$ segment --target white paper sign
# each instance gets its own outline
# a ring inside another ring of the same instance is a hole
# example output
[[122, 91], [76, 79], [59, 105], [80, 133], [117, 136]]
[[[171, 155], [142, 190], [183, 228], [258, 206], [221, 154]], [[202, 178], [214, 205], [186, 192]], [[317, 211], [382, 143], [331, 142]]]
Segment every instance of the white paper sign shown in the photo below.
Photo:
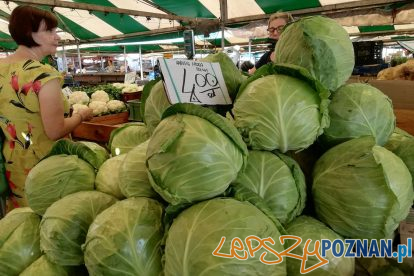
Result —
[[69, 97], [72, 93], [71, 89], [67, 86], [66, 87], [62, 89], [62, 93], [67, 97], [69, 98]]
[[125, 74], [124, 83], [126, 84], [130, 84], [135, 83], [136, 77], [136, 72], [134, 71], [130, 72], [129, 72]]
[[232, 103], [226, 87], [219, 63], [202, 62], [189, 60], [177, 59], [168, 59], [160, 58], [159, 61], [164, 83], [168, 98], [171, 104], [180, 103], [190, 103], [202, 105], [228, 105]]

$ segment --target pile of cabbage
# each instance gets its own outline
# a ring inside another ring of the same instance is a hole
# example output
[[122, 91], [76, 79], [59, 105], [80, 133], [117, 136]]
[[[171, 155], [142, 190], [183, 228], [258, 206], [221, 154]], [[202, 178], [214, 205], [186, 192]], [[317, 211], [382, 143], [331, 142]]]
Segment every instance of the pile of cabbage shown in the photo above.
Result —
[[[151, 81], [144, 88], [141, 109], [145, 123], [132, 123], [113, 131], [107, 145], [61, 139], [51, 150], [27, 175], [26, 194], [29, 207], [15, 209], [0, 221], [0, 275], [151, 275], [300, 275], [301, 261], [288, 257], [278, 258], [263, 246], [257, 246], [257, 239], [273, 240], [266, 245], [279, 253], [292, 245], [292, 239], [282, 244], [280, 236], [291, 235], [311, 240], [310, 251], [320, 239], [392, 239], [400, 221], [405, 219], [414, 200], [412, 174], [414, 170], [414, 137], [396, 128], [391, 100], [380, 91], [366, 84], [345, 84], [352, 71], [354, 59], [352, 45], [346, 32], [333, 20], [317, 16], [300, 19], [286, 27], [276, 47], [276, 63], [264, 66], [246, 79], [227, 56], [221, 53], [205, 58], [220, 64], [228, 90], [234, 102], [231, 107], [207, 107], [183, 103], [170, 105], [160, 80]], [[326, 254], [327, 264], [313, 271], [308, 275], [354, 275], [357, 261], [367, 268], [367, 261]], [[308, 256], [306, 268], [318, 263], [316, 256]], [[256, 239], [253, 252], [247, 253], [248, 239]], [[301, 255], [304, 249], [304, 242], [290, 253]], [[264, 265], [263, 258], [275, 264]]]

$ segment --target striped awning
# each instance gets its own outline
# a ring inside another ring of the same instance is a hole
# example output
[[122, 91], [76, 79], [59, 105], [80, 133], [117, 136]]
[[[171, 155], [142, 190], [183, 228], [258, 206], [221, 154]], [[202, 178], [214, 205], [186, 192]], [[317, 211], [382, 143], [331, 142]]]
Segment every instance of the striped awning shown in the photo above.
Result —
[[[316, 14], [322, 14], [335, 19], [353, 36], [372, 34], [376, 36], [383, 34], [390, 35], [407, 35], [414, 34], [414, 5], [413, 1], [366, 0], [362, 1], [348, 0], [223, 0], [182, 0], [178, 1], [166, 0], [24, 0], [20, 1], [0, 1], [0, 46], [4, 49], [13, 49], [17, 46], [11, 41], [7, 21], [11, 12], [17, 5], [26, 4], [32, 4], [42, 8], [52, 10], [59, 19], [59, 33], [65, 45], [78, 43], [82, 44], [102, 42], [131, 43], [142, 43], [167, 39], [182, 39], [182, 31], [187, 28], [193, 28], [198, 35], [196, 42], [200, 47], [220, 44], [221, 38], [220, 27], [223, 23], [226, 27], [224, 35], [226, 45], [230, 45], [248, 43], [249, 39], [258, 39], [266, 36], [266, 19], [273, 13], [277, 11], [290, 11], [294, 17], [298, 17]], [[163, 49], [171, 48], [174, 43], [179, 45], [181, 41], [168, 43], [152, 45], [156, 48]], [[254, 24], [254, 30], [248, 28], [249, 24]]]

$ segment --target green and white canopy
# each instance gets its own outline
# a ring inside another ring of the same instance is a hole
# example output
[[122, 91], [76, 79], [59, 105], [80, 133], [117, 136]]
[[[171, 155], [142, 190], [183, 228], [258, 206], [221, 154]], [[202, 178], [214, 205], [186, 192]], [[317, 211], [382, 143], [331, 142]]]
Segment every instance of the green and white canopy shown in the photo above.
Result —
[[414, 1], [367, 0], [363, 1], [347, 0], [181, 0], [66, 0], [23, 0], [21, 1], [0, 1], [0, 47], [7, 50], [16, 47], [9, 34], [7, 21], [11, 12], [17, 5], [26, 4], [32, 4], [42, 8], [52, 10], [59, 19], [60, 34], [65, 45], [109, 42], [120, 44], [130, 43], [143, 44], [142, 51], [149, 51], [155, 48], [164, 49], [170, 47], [178, 47], [182, 42], [182, 31], [187, 28], [193, 28], [199, 35], [196, 42], [199, 45], [221, 45], [221, 26], [225, 26], [224, 38], [226, 45], [231, 45], [247, 43], [251, 39], [255, 40], [266, 36], [266, 21], [269, 15], [277, 11], [288, 11], [295, 17], [317, 14], [322, 14], [337, 19], [352, 36], [369, 35], [409, 35], [414, 33]]

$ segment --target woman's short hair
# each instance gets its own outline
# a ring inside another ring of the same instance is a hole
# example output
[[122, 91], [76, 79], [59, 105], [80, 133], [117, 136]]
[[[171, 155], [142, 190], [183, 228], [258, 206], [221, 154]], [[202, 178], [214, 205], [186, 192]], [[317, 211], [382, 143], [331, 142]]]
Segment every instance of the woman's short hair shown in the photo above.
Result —
[[57, 27], [58, 23], [57, 19], [54, 14], [48, 11], [36, 8], [32, 6], [27, 5], [23, 5], [15, 8], [12, 12], [9, 21], [9, 31], [11, 35], [15, 42], [19, 45], [23, 45], [28, 47], [39, 46], [32, 38], [32, 33], [37, 32], [42, 21], [44, 21], [46, 25], [47, 30], [51, 30]]
[[269, 23], [276, 19], [283, 19], [287, 22], [285, 23], [289, 23], [293, 21], [294, 21], [292, 15], [290, 13], [284, 12], [277, 12], [273, 14], [269, 17], [268, 24], [268, 26], [271, 24]]

